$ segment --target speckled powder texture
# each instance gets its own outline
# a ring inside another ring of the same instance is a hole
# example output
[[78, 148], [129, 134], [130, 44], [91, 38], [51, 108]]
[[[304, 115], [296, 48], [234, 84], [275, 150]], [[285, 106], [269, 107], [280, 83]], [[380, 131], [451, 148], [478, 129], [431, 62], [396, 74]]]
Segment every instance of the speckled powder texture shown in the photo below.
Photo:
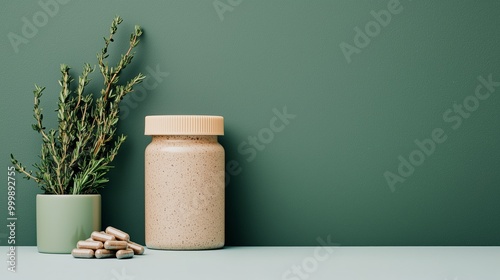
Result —
[[153, 249], [191, 250], [221, 248], [224, 244], [224, 150], [217, 140], [217, 136], [154, 136], [145, 153], [145, 214], [146, 246]]

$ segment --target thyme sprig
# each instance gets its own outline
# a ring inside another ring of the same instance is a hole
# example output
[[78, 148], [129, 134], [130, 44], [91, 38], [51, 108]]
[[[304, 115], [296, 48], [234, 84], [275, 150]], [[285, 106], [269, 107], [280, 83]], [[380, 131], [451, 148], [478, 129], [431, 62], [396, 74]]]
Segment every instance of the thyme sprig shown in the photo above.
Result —
[[112, 163], [122, 145], [126, 139], [125, 135], [116, 135], [119, 118], [119, 103], [129, 93], [133, 91], [134, 86], [142, 82], [146, 77], [141, 73], [124, 83], [119, 83], [120, 74], [132, 61], [135, 54], [134, 50], [140, 42], [139, 38], [142, 34], [141, 26], [136, 26], [130, 37], [128, 50], [121, 57], [115, 67], [109, 67], [107, 60], [109, 56], [108, 49], [118, 29], [118, 25], [122, 23], [122, 18], [118, 16], [113, 19], [108, 38], [104, 37], [104, 48], [97, 55], [99, 69], [104, 79], [104, 85], [99, 96], [95, 98], [93, 93], [87, 93], [85, 90], [90, 81], [89, 75], [95, 70], [90, 64], [85, 63], [77, 84], [73, 85], [74, 81], [70, 73], [70, 67], [64, 64], [60, 66], [61, 78], [59, 84], [61, 88], [58, 99], [57, 108], [57, 114], [58, 124], [57, 129], [46, 129], [43, 124], [43, 115], [40, 100], [45, 89], [35, 84], [33, 115], [36, 121], [31, 127], [40, 134], [42, 139], [40, 162], [33, 165], [36, 171], [28, 171], [11, 153], [11, 161], [19, 172], [24, 174], [26, 178], [34, 180], [46, 194], [90, 194], [97, 193], [108, 181], [106, 175], [112, 167]]

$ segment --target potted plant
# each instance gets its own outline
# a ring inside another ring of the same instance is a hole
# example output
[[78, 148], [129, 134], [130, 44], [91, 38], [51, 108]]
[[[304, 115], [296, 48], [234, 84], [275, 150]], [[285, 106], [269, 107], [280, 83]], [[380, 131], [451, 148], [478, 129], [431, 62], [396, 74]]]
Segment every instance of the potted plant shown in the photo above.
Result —
[[45, 88], [35, 85], [33, 110], [35, 122], [31, 127], [41, 135], [42, 143], [39, 163], [33, 165], [36, 171], [29, 171], [11, 154], [11, 160], [17, 171], [24, 174], [26, 178], [34, 180], [45, 193], [37, 195], [36, 203], [37, 219], [37, 246], [40, 253], [70, 253], [75, 246], [78, 240], [86, 238], [95, 230], [101, 230], [101, 198], [97, 191], [108, 182], [106, 176], [116, 155], [126, 136], [117, 134], [117, 126], [119, 119], [119, 104], [126, 94], [133, 91], [134, 86], [142, 82], [145, 77], [141, 72], [133, 78], [123, 83], [119, 83], [120, 74], [131, 63], [135, 53], [134, 48], [138, 45], [142, 30], [138, 25], [131, 35], [128, 49], [114, 68], [107, 65], [108, 48], [122, 20], [118, 15], [112, 21], [109, 38], [104, 37], [104, 48], [97, 55], [99, 68], [105, 82], [99, 95], [84, 91], [90, 80], [89, 76], [95, 69], [86, 63], [76, 85], [70, 74], [70, 68], [63, 64], [60, 69], [62, 77], [59, 83], [61, 87], [57, 104], [57, 128], [48, 130], [44, 127], [42, 110], [40, 106], [40, 99]]

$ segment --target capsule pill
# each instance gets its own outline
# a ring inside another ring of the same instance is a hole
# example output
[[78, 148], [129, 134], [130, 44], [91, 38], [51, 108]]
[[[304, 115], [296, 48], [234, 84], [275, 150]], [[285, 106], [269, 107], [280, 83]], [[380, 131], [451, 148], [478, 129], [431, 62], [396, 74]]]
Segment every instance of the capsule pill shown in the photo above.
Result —
[[118, 250], [116, 253], [116, 257], [119, 259], [132, 258], [134, 254], [134, 251], [131, 249], [125, 249], [123, 250]]
[[91, 237], [93, 240], [100, 241], [104, 242], [110, 240], [114, 240], [116, 239], [115, 236], [105, 233], [94, 231], [93, 233], [92, 231]]
[[116, 250], [127, 249], [128, 247], [128, 243], [125, 241], [120, 241], [112, 240], [114, 241], [109, 240], [104, 243], [104, 247], [105, 249]]
[[71, 253], [74, 258], [93, 258], [94, 256], [94, 251], [91, 249], [73, 249]]
[[135, 255], [142, 255], [144, 252], [144, 247], [134, 242], [130, 241], [128, 241], [128, 248], [133, 250]]
[[95, 250], [103, 248], [103, 243], [99, 241], [78, 241], [77, 246], [78, 249], [90, 249]]
[[99, 259], [104, 258], [108, 258], [115, 257], [116, 253], [117, 252], [113, 250], [103, 249], [99, 249], [95, 251], [95, 257]]
[[108, 226], [106, 229], [106, 233], [112, 235], [116, 237], [116, 239], [120, 240], [124, 240], [126, 241], [130, 240], [130, 235], [122, 231], [111, 226]]

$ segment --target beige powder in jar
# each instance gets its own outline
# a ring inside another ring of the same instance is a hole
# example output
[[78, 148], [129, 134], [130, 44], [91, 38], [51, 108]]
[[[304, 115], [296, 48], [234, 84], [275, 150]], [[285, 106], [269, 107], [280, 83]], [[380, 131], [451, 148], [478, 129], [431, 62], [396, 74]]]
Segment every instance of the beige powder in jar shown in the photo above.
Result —
[[218, 116], [147, 116], [145, 134], [154, 136], [145, 151], [145, 219], [146, 247], [154, 249], [186, 250], [219, 248], [224, 246], [224, 150], [217, 140], [217, 135], [223, 135], [223, 118]]

